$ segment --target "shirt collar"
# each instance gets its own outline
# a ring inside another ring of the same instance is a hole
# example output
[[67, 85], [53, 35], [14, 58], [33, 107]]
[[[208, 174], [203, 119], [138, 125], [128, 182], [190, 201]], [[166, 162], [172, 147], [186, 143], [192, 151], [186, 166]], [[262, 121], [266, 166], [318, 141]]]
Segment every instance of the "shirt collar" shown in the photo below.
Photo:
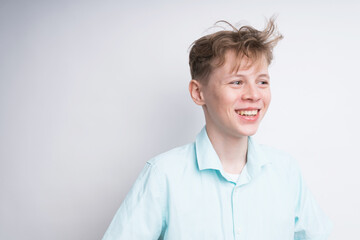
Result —
[[[220, 160], [216, 152], [211, 143], [206, 131], [206, 127], [204, 127], [197, 136], [195, 142], [196, 154], [199, 170], [212, 169], [222, 171], [222, 165]], [[265, 156], [260, 146], [254, 141], [253, 137], [248, 137], [247, 165], [248, 172], [252, 177], [258, 174], [263, 166], [271, 162], [269, 158]]]
[[195, 144], [196, 150], [197, 163], [198, 163], [199, 170], [212, 169], [218, 170], [222, 170], [222, 165], [219, 158], [212, 145], [206, 131], [206, 127], [204, 126], [203, 128], [197, 136]]
[[256, 142], [252, 136], [248, 137], [248, 141], [247, 162], [247, 167], [250, 175], [253, 176], [257, 175], [260, 171], [262, 167], [268, 164], [271, 164], [271, 160], [263, 151], [262, 147], [258, 144]]

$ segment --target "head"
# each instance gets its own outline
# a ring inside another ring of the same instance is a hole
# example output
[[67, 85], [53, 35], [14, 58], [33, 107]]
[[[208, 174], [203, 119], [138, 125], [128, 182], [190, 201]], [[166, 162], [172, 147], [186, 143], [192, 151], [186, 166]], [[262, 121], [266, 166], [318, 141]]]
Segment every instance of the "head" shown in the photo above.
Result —
[[244, 58], [251, 60], [254, 62], [264, 56], [269, 66], [273, 58], [273, 54], [272, 51], [279, 40], [283, 38], [282, 35], [278, 34], [275, 27], [274, 18], [271, 18], [268, 22], [266, 27], [262, 32], [250, 26], [243, 26], [238, 29], [233, 26], [229, 23], [225, 21], [220, 21], [228, 24], [233, 29], [230, 30], [219, 31], [202, 37], [195, 41], [192, 45], [189, 56], [189, 62], [192, 79], [196, 79], [203, 84], [206, 84], [213, 69], [220, 67], [225, 63], [225, 54], [230, 51], [234, 52], [237, 57], [237, 61], [233, 63], [235, 69], [240, 66], [240, 60]]
[[190, 93], [195, 103], [203, 107], [208, 131], [215, 131], [219, 134], [225, 134], [234, 137], [240, 137], [253, 135], [257, 130], [258, 126], [266, 111], [270, 102], [271, 97], [269, 83], [270, 85], [270, 78], [268, 72], [268, 67], [273, 58], [272, 50], [276, 44], [282, 37], [276, 30], [274, 19], [270, 19], [264, 30], [260, 31], [250, 26], [244, 26], [237, 29], [228, 23], [232, 28], [232, 30], [224, 30], [202, 37], [194, 42], [190, 51], [189, 61], [192, 79], [189, 85]]

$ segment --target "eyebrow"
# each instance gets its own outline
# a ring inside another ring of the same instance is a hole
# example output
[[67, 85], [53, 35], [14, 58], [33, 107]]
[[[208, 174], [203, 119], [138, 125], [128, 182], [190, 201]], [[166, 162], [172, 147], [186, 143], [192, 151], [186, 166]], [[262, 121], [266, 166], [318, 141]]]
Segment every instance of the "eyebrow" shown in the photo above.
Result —
[[[257, 77], [265, 77], [270, 78], [269, 74], [261, 74]], [[240, 74], [236, 74], [235, 77], [247, 77], [244, 75]]]
[[269, 74], [261, 74], [257, 77], [265, 77], [270, 78]]

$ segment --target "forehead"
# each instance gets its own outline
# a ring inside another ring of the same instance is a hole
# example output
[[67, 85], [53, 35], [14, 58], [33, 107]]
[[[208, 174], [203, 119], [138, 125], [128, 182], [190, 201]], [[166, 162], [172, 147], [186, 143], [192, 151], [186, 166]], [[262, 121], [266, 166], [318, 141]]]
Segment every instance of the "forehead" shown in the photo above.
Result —
[[268, 63], [264, 54], [260, 55], [256, 58], [250, 58], [246, 56], [242, 55], [238, 55], [233, 51], [227, 51], [225, 54], [225, 58], [224, 63], [220, 66], [213, 68], [212, 75], [219, 75], [217, 74], [226, 75], [232, 75], [241, 73], [243, 74], [250, 75], [263, 74], [268, 72]]

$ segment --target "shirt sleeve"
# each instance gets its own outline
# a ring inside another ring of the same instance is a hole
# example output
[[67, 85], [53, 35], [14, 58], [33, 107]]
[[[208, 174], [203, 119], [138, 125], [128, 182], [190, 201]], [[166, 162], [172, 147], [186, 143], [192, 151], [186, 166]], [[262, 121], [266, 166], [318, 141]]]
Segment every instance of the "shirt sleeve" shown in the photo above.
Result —
[[126, 239], [137, 240], [142, 240], [159, 239], [165, 228], [165, 211], [166, 207], [165, 192], [165, 177], [157, 170], [155, 166], [148, 162], [139, 176], [114, 217], [102, 240], [122, 240]]
[[307, 187], [305, 183], [299, 168], [296, 163], [296, 168], [295, 172], [296, 180], [297, 194], [296, 198], [295, 215], [295, 227], [294, 240], [325, 240], [329, 237], [332, 226], [332, 224], [318, 205], [313, 196]]

